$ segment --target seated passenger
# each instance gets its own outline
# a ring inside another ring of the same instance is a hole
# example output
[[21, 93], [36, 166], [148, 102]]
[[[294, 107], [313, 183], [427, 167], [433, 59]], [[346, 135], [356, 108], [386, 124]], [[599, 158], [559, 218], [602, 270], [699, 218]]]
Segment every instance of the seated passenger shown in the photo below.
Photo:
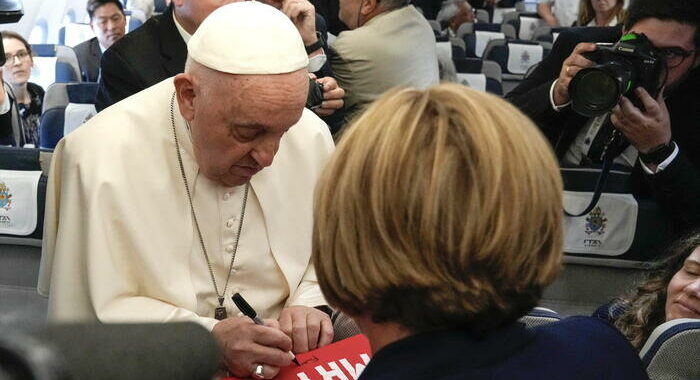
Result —
[[75, 46], [74, 50], [78, 58], [82, 80], [88, 82], [97, 82], [100, 71], [100, 61], [103, 52], [115, 42], [123, 37], [126, 32], [126, 19], [121, 2], [117, 0], [89, 0], [87, 4], [87, 12], [90, 18], [90, 26], [96, 36]]
[[665, 322], [676, 319], [685, 318], [700, 319], [700, 230], [680, 240], [670, 248], [668, 258], [659, 263], [656, 270], [649, 275], [634, 291], [609, 305], [603, 306], [596, 312], [597, 316], [610, 320], [630, 341], [637, 350], [641, 349], [655, 328]]
[[2, 77], [0, 88], [0, 145], [9, 145], [21, 147], [25, 146], [32, 147], [38, 146], [38, 132], [39, 120], [42, 110], [44, 91], [39, 85], [29, 82], [31, 75], [33, 64], [31, 45], [19, 34], [9, 31], [1, 32], [5, 53], [5, 64], [0, 70]]
[[574, 25], [575, 26], [587, 26], [591, 27], [596, 26], [615, 26], [622, 23], [624, 16], [624, 0], [582, 0], [580, 5], [578, 18]]
[[333, 71], [340, 87], [345, 90], [345, 106], [350, 114], [364, 107], [395, 86], [409, 86], [424, 88], [438, 84], [439, 80], [434, 32], [426, 19], [406, 0], [371, 0], [367, 1], [355, 0], [341, 1], [339, 17], [351, 29], [341, 33], [331, 46], [335, 53], [330, 56]]
[[313, 241], [313, 261], [320, 287], [329, 303], [353, 318], [370, 342], [374, 356], [359, 379], [647, 379], [640, 360], [625, 338], [609, 324], [591, 317], [577, 317], [529, 330], [516, 321], [537, 305], [543, 289], [554, 280], [562, 265], [562, 185], [555, 157], [534, 124], [512, 106], [497, 97], [454, 84], [444, 84], [427, 90], [397, 89], [383, 96], [349, 127], [319, 181], [315, 202]]
[[537, 13], [550, 27], [567, 27], [572, 25], [576, 21], [580, 5], [579, 0], [537, 0]]
[[448, 35], [450, 37], [456, 37], [460, 26], [465, 23], [472, 23], [476, 22], [474, 10], [466, 0], [453, 0], [444, 2], [436, 20], [440, 25], [443, 30], [444, 35]]

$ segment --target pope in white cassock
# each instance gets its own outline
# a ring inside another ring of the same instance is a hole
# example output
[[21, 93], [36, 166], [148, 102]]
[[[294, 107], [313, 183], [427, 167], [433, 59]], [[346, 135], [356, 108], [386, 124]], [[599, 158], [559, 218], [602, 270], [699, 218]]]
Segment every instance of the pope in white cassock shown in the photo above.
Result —
[[[333, 333], [329, 315], [312, 307], [326, 305], [310, 263], [313, 189], [324, 164], [334, 148], [328, 128], [315, 114], [304, 108], [308, 88], [307, 55], [297, 29], [284, 14], [270, 6], [255, 2], [238, 2], [214, 10], [188, 42], [187, 70], [108, 108], [62, 140], [56, 148], [50, 173], [39, 292], [49, 296], [49, 320], [56, 321], [147, 322], [193, 321], [209, 328], [224, 350], [224, 362], [235, 376], [273, 377], [280, 367], [290, 364], [289, 350], [302, 352], [330, 343]], [[261, 327], [241, 315], [230, 297], [239, 291], [263, 318], [271, 318]]]

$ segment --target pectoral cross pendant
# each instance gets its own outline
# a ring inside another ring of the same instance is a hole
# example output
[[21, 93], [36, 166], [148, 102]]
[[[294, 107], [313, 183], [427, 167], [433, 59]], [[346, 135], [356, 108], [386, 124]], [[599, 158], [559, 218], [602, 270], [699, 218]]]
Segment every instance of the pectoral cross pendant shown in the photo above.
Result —
[[219, 302], [219, 306], [215, 308], [215, 319], [219, 320], [223, 320], [227, 318], [227, 313], [226, 309], [223, 305], [224, 298], [219, 296], [218, 300]]

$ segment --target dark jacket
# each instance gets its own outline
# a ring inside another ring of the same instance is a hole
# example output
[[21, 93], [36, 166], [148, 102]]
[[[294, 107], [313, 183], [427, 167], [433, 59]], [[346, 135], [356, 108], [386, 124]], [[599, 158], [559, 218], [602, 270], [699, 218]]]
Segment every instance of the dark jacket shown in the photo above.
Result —
[[187, 54], [187, 48], [174, 23], [171, 7], [165, 13], [151, 18], [139, 28], [127, 34], [104, 52], [101, 61], [102, 72], [97, 96], [96, 107], [99, 111], [123, 99], [155, 84], [167, 78], [183, 72]]
[[95, 37], [76, 45], [73, 49], [77, 56], [79, 63], [82, 80], [85, 82], [97, 82], [100, 70], [100, 59], [102, 54], [97, 37]]
[[10, 100], [10, 110], [4, 114], [0, 114], [0, 145], [9, 145], [21, 147], [28, 143], [39, 146], [38, 135], [39, 120], [42, 112], [43, 100], [45, 93], [42, 87], [36, 84], [29, 82], [27, 85], [27, 90], [30, 95], [31, 99], [29, 106], [21, 105], [17, 106], [9, 85], [5, 84], [6, 95]]
[[[636, 196], [643, 198], [653, 198], [671, 219], [675, 231], [679, 233], [700, 225], [700, 177], [700, 129], [697, 124], [700, 119], [700, 98], [698, 94], [700, 87], [700, 69], [695, 68], [676, 89], [666, 95], [666, 101], [671, 121], [672, 137], [679, 147], [679, 154], [669, 166], [655, 175], [647, 175], [637, 161], [632, 173], [633, 191]], [[581, 42], [615, 42], [621, 37], [622, 27], [575, 28], [560, 34], [549, 56], [543, 60], [530, 76], [522, 81], [506, 98], [535, 121], [554, 146], [557, 155], [561, 160], [588, 119], [575, 113], [568, 107], [558, 112], [553, 110], [550, 103], [549, 94], [550, 87], [559, 75], [563, 62], [571, 53], [576, 45]]]
[[379, 350], [362, 373], [359, 380], [488, 380], [533, 380], [546, 379], [587, 380], [624, 379], [629, 380], [648, 379], [638, 356], [627, 340], [615, 329], [605, 322], [589, 317], [573, 317], [562, 321], [527, 330], [520, 322], [503, 328], [481, 339], [475, 339], [464, 331], [453, 330], [423, 333], [397, 341]]
[[[97, 98], [96, 107], [99, 111], [125, 98], [175, 75], [184, 71], [187, 55], [187, 47], [178, 31], [173, 18], [172, 6], [161, 15], [153, 17], [136, 30], [127, 34], [105, 51], [101, 60], [102, 73]], [[317, 30], [327, 39], [326, 25], [321, 16], [317, 15]], [[328, 60], [323, 68], [317, 72], [317, 76], [321, 77], [333, 75]]]

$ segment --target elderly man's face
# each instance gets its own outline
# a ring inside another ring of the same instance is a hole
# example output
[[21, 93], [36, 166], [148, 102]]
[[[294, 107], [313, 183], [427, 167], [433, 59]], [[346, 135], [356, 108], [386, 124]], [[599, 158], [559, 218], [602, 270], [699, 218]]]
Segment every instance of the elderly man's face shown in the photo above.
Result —
[[230, 187], [241, 185], [249, 181], [252, 176], [265, 167], [271, 165], [283, 135], [300, 119], [306, 100], [308, 88], [308, 77], [304, 69], [289, 74], [267, 75], [243, 75], [232, 78], [226, 74], [215, 74], [222, 76], [220, 84], [211, 86], [207, 89], [195, 89], [194, 116], [191, 122], [194, 152], [202, 174], [224, 186]]

